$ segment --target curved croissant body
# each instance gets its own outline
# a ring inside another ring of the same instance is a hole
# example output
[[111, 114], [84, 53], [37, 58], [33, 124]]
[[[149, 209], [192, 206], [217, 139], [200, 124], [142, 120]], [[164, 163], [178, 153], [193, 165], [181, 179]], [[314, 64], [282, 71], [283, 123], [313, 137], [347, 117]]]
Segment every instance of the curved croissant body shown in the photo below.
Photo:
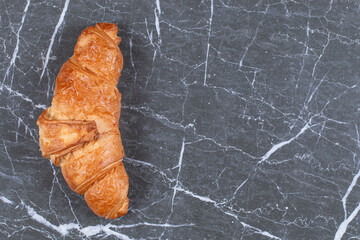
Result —
[[83, 194], [88, 205], [96, 215], [103, 217], [113, 219], [126, 214], [129, 201], [127, 195], [129, 183], [127, 174], [122, 161], [124, 154], [120, 133], [118, 129], [121, 105], [121, 96], [116, 86], [123, 64], [123, 58], [118, 45], [121, 39], [117, 35], [118, 29], [116, 24], [104, 23], [99, 23], [85, 29], [81, 34], [75, 47], [74, 54], [62, 67], [56, 80], [55, 92], [51, 107], [44, 111], [40, 116], [37, 122], [39, 129], [41, 151], [45, 158], [50, 158], [56, 166], [60, 166], [64, 177], [70, 188], [79, 194]]

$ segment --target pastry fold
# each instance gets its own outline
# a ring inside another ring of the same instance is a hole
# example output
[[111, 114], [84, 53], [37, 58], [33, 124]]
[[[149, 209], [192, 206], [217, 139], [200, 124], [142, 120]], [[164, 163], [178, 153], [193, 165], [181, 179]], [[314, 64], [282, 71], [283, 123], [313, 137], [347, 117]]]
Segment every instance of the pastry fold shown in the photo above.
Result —
[[40, 143], [42, 154], [45, 158], [50, 158], [56, 166], [59, 166], [58, 159], [62, 156], [77, 149], [82, 147], [85, 143], [93, 141], [97, 139], [99, 134], [96, 125], [95, 121], [79, 120], [53, 120], [49, 119], [47, 114], [48, 110], [45, 110], [39, 117], [37, 121], [39, 128], [40, 135], [42, 136], [40, 139]]

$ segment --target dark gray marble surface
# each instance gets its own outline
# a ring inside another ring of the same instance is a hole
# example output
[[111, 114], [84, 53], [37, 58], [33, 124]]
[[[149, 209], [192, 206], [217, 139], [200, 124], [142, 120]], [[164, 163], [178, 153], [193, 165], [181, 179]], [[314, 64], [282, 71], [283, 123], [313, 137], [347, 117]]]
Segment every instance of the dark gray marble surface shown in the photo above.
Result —
[[[0, 5], [0, 161], [0, 239], [289, 239], [360, 239], [360, 124], [359, 120], [360, 38], [360, 0], [308, 1], [237, 1], [221, 0], [187, 1], [74, 1], [13, 1], [1, 0]], [[39, 151], [37, 117], [51, 102], [56, 77], [62, 64], [71, 56], [78, 36], [85, 27], [102, 21], [118, 23], [122, 40], [120, 47], [124, 56], [124, 67], [118, 86], [123, 95], [120, 128], [127, 157], [124, 161], [130, 180], [130, 207], [128, 215], [113, 221], [98, 218], [90, 211], [82, 197], [72, 192], [64, 181], [60, 170], [42, 157]]]

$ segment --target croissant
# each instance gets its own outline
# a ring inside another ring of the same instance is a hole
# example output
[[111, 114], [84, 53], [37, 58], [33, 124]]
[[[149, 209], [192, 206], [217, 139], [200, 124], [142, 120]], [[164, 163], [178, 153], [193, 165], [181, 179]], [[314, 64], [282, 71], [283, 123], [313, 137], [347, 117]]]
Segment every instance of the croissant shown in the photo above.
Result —
[[128, 176], [122, 162], [124, 152], [119, 130], [119, 122], [121, 106], [121, 95], [116, 87], [123, 65], [123, 59], [122, 54], [118, 46], [121, 40], [117, 35], [118, 31], [116, 24], [108, 23], [99, 23], [84, 30], [79, 37], [72, 56], [62, 67], [56, 79], [55, 91], [51, 106], [40, 115], [37, 121], [39, 128], [40, 144], [42, 155], [52, 161], [56, 166], [60, 166], [63, 175], [70, 188], [77, 193], [82, 195], [90, 208], [96, 215], [110, 219], [114, 219], [127, 213], [129, 201], [127, 196], [129, 184]]

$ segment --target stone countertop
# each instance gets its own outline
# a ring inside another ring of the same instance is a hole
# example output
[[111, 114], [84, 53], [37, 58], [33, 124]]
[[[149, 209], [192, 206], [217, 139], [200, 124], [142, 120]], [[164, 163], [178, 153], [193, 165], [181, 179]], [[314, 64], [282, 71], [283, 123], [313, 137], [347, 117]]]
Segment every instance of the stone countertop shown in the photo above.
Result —
[[[0, 2], [0, 62], [0, 120], [0, 238], [21, 239], [294, 239], [360, 239], [360, 103], [359, 90], [360, 68], [360, 2], [356, 0], [306, 1], [240, 1], [218, 0], [190, 1], [69, 1], [4, 1]], [[100, 218], [92, 213], [81, 196], [71, 191], [64, 180], [60, 171], [39, 153], [37, 118], [51, 103], [56, 77], [62, 65], [72, 54], [78, 36], [83, 29], [98, 22], [116, 22], [122, 39], [120, 46], [124, 56], [124, 66], [118, 87], [123, 96], [120, 127], [126, 155], [124, 162], [130, 181], [130, 207], [127, 216], [111, 221]]]

